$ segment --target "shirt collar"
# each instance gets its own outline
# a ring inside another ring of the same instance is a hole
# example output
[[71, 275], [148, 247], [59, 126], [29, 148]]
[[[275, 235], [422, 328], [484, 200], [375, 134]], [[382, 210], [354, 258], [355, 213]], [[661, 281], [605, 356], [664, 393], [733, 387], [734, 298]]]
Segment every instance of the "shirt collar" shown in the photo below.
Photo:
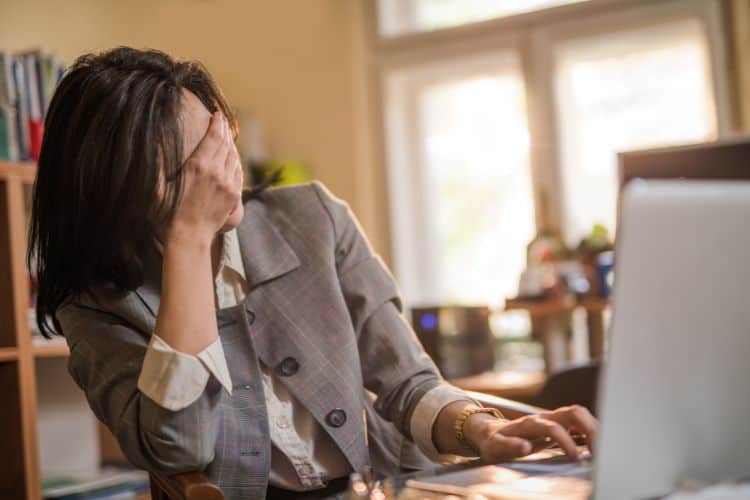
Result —
[[[220, 256], [218, 272], [220, 275], [223, 268], [227, 268], [235, 272], [244, 280], [246, 280], [246, 275], [244, 267], [236, 228], [223, 232], [222, 252]], [[156, 239], [155, 245], [160, 255], [163, 255], [163, 246], [161, 242]]]
[[230, 269], [239, 275], [244, 280], [246, 280], [246, 275], [242, 259], [238, 237], [236, 228], [223, 233], [223, 241], [222, 252], [219, 264], [219, 270], [223, 267]]

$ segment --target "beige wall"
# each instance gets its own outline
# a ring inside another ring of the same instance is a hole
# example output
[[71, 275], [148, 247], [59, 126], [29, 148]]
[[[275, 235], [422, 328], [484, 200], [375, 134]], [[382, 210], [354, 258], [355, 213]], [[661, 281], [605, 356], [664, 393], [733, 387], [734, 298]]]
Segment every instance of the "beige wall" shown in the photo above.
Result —
[[734, 34], [736, 61], [736, 67], [738, 75], [738, 85], [741, 123], [743, 131], [750, 132], [750, 0], [734, 0], [733, 4], [734, 10]]
[[326, 183], [332, 191], [349, 202], [360, 216], [376, 247], [386, 253], [385, 234], [366, 205], [367, 183], [359, 180], [369, 166], [362, 164], [363, 155], [367, 155], [364, 96], [354, 82], [362, 83], [363, 13], [359, 1], [343, 0], [0, 0], [0, 49], [25, 49], [39, 46], [58, 53], [68, 64], [83, 52], [105, 49], [120, 44], [161, 49], [175, 56], [199, 59], [208, 67], [233, 105], [242, 112], [252, 113], [262, 124], [272, 155], [277, 158], [302, 160], [310, 164], [316, 177]]

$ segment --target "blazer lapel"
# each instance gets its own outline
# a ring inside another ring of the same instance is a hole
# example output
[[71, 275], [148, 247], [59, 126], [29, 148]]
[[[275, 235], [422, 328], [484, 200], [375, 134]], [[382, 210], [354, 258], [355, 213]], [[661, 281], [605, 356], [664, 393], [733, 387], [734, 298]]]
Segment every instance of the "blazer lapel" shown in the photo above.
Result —
[[250, 202], [245, 205], [245, 214], [237, 232], [240, 245], [243, 263], [250, 290], [263, 283], [281, 276], [295, 269], [300, 266], [300, 260], [289, 244], [279, 232], [272, 221], [265, 214], [265, 206], [261, 203]]

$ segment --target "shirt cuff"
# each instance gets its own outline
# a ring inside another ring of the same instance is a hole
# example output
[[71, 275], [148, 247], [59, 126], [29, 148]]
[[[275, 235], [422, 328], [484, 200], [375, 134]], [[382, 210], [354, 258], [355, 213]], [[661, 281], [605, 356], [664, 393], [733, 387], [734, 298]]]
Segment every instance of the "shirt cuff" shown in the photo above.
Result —
[[232, 386], [222, 345], [219, 338], [195, 356], [176, 351], [157, 335], [152, 335], [143, 363], [138, 381], [138, 389], [158, 405], [174, 412], [183, 409], [198, 399], [204, 390], [210, 375], [214, 376], [231, 396]]
[[448, 405], [457, 401], [466, 401], [480, 406], [482, 405], [470, 397], [463, 391], [447, 383], [444, 383], [428, 391], [418, 402], [412, 414], [410, 425], [411, 434], [416, 444], [425, 455], [432, 460], [440, 463], [454, 461], [457, 456], [450, 454], [440, 454], [432, 440], [433, 427], [441, 410]]

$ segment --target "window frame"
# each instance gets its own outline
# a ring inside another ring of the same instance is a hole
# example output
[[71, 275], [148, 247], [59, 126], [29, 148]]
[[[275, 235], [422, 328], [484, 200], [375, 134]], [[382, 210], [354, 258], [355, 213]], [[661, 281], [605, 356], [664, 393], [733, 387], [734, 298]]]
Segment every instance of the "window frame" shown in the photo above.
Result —
[[[414, 278], [404, 271], [414, 259], [403, 252], [405, 231], [402, 210], [421, 210], [414, 206], [403, 206], [404, 191], [415, 179], [404, 180], [403, 171], [395, 172], [389, 150], [387, 112], [388, 76], [394, 72], [412, 67], [457, 59], [496, 54], [508, 49], [517, 51], [526, 93], [527, 116], [531, 145], [530, 168], [536, 228], [562, 232], [564, 220], [564, 199], [557, 127], [553, 57], [553, 46], [572, 38], [594, 36], [618, 29], [636, 28], [691, 17], [699, 17], [705, 24], [719, 139], [739, 129], [738, 111], [730, 105], [737, 93], [733, 83], [734, 69], [731, 64], [731, 20], [726, 0], [594, 0], [566, 5], [448, 28], [386, 37], [379, 35], [376, 0], [367, 0], [366, 13], [370, 46], [369, 77], [372, 88], [371, 108], [373, 124], [370, 139], [374, 145], [375, 164], [382, 164], [387, 206], [380, 209], [387, 217], [391, 261], [397, 278], [410, 288]], [[410, 137], [412, 153], [418, 151], [414, 146], [415, 137]], [[423, 217], [424, 213], [414, 213], [413, 218]], [[533, 147], [541, 144], [552, 145], [548, 147]]]

